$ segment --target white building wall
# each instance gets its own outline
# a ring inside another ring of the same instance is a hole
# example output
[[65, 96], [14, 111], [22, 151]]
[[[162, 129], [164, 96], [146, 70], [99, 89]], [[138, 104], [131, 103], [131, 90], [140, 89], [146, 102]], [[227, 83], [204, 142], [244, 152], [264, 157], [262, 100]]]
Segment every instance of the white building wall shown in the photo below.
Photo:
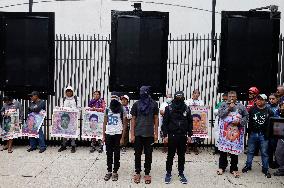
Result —
[[[69, 34], [91, 34], [98, 33], [108, 35], [111, 29], [111, 17], [110, 10], [133, 10], [132, 4], [138, 1], [128, 0], [93, 0], [67, 1], [45, 0], [44, 2], [41, 0], [34, 0], [33, 11], [38, 12], [55, 12], [56, 16], [56, 33]], [[170, 13], [170, 32], [175, 36], [188, 33], [211, 33], [211, 16], [212, 0], [139, 0], [142, 4], [142, 10], [149, 11], [165, 11]], [[253, 8], [256, 8], [274, 4], [279, 6], [279, 11], [284, 12], [284, 0], [217, 0], [216, 11], [216, 32], [219, 33], [221, 26], [221, 16], [220, 12], [223, 10], [239, 10], [246, 11]], [[28, 0], [0, 0], [0, 11], [28, 11]], [[281, 32], [284, 28], [284, 22], [282, 18], [281, 23]]]

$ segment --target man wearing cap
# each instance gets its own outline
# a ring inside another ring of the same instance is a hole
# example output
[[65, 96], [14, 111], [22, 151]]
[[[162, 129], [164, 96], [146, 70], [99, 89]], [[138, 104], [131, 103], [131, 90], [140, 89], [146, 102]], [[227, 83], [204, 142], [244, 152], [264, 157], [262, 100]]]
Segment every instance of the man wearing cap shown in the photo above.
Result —
[[[73, 87], [69, 86], [65, 88], [65, 97], [61, 100], [60, 105], [61, 107], [78, 108], [79, 108], [80, 104], [79, 103], [78, 97], [74, 95], [74, 92]], [[67, 138], [63, 138], [63, 141], [60, 148], [59, 148], [58, 152], [61, 152], [67, 149], [66, 145], [67, 141]], [[75, 138], [71, 138], [71, 153], [75, 153], [76, 151], [76, 147]], [[67, 128], [70, 121], [70, 117], [69, 116], [69, 121], [64, 121], [67, 122], [67, 126], [66, 124]]]
[[[46, 110], [46, 105], [45, 101], [39, 98], [39, 92], [35, 91], [34, 91], [30, 94], [29, 95], [31, 100], [30, 105], [30, 107], [28, 107], [28, 113], [33, 113], [31, 112], [38, 113], [42, 110]], [[40, 128], [38, 132], [39, 136], [39, 138], [29, 138], [30, 142], [30, 148], [26, 151], [30, 152], [33, 151], [37, 149], [37, 140], [40, 148], [39, 153], [43, 153], [46, 149], [46, 148], [43, 131], [42, 132], [42, 128]]]
[[246, 107], [248, 111], [254, 106], [255, 106], [255, 103], [257, 99], [255, 98], [257, 97], [259, 93], [259, 89], [256, 87], [250, 87], [248, 91], [248, 99], [249, 97], [248, 103]]
[[173, 162], [176, 150], [178, 155], [178, 166], [179, 176], [181, 183], [186, 184], [187, 180], [184, 174], [185, 153], [186, 149], [186, 143], [191, 141], [192, 131], [192, 118], [190, 108], [185, 104], [184, 99], [184, 95], [182, 91], [177, 91], [174, 96], [174, 99], [170, 105], [165, 108], [165, 112], [163, 118], [162, 130], [164, 138], [164, 142], [168, 144], [168, 152], [166, 164], [166, 170], [165, 183], [168, 184], [171, 182], [171, 174]]
[[151, 178], [150, 173], [151, 169], [152, 157], [153, 148], [152, 147], [153, 143], [157, 141], [158, 137], [158, 115], [159, 111], [157, 102], [152, 99], [150, 95], [150, 86], [142, 86], [140, 89], [140, 99], [133, 104], [131, 111], [132, 118], [131, 121], [131, 142], [134, 143], [135, 157], [135, 170], [136, 174], [134, 175], [133, 179], [135, 183], [140, 183], [141, 175], [140, 176], [141, 168], [141, 157], [143, 149], [144, 149], [145, 158], [145, 162], [144, 166], [145, 170], [145, 177], [144, 175], [145, 184], [151, 184]]
[[249, 119], [248, 128], [247, 132], [249, 133], [248, 145], [247, 160], [245, 166], [242, 170], [243, 173], [248, 172], [252, 167], [252, 163], [254, 155], [254, 152], [257, 145], [259, 146], [261, 151], [262, 167], [262, 171], [265, 175], [267, 178], [271, 178], [271, 174], [269, 172], [269, 164], [268, 145], [269, 123], [269, 119], [274, 116], [274, 114], [272, 110], [266, 105], [267, 96], [264, 94], [260, 94], [257, 98], [255, 107], [254, 105], [249, 112]]
[[126, 147], [129, 142], [129, 135], [130, 125], [130, 121], [132, 117], [131, 113], [130, 115], [131, 107], [129, 104], [129, 97], [126, 95], [124, 95], [120, 97], [121, 101], [121, 103], [126, 114], [127, 122], [127, 126], [125, 134], [124, 141], [122, 149], [123, 153], [124, 152], [126, 151]]

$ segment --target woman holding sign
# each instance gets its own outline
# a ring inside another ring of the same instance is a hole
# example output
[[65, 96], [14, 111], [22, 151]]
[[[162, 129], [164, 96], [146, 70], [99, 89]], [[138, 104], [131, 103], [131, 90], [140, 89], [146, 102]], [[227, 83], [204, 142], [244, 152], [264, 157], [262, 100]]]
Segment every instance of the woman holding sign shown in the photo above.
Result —
[[19, 101], [14, 100], [11, 96], [6, 96], [3, 98], [4, 104], [1, 110], [1, 114], [3, 117], [2, 131], [1, 136], [3, 140], [7, 140], [7, 144], [0, 150], [8, 150], [8, 153], [12, 153], [12, 146], [13, 138], [17, 138], [19, 133], [20, 133], [20, 125], [19, 125], [23, 120], [23, 110], [22, 106]]

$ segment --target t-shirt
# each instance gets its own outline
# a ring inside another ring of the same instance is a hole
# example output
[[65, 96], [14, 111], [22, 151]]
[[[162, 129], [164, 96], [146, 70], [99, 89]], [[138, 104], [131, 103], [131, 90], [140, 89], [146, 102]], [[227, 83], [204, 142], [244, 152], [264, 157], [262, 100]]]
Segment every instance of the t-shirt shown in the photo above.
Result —
[[121, 112], [117, 113], [113, 113], [108, 107], [105, 112], [105, 116], [107, 116], [107, 121], [105, 134], [112, 135], [118, 134], [122, 134], [123, 126], [122, 118], [126, 116], [126, 111], [122, 109], [122, 114]]
[[136, 101], [133, 105], [131, 111], [131, 115], [136, 117], [135, 136], [149, 137], [153, 137], [154, 135], [154, 116], [159, 114], [159, 110], [157, 102], [153, 100], [151, 100], [151, 107], [149, 113], [146, 115], [142, 114], [139, 110], [138, 105], [139, 107], [139, 101]]
[[250, 117], [249, 128], [251, 132], [259, 132], [266, 133], [267, 128], [269, 125], [269, 118], [274, 116], [273, 112], [267, 107], [266, 107], [262, 109], [255, 107], [251, 109], [250, 113]]

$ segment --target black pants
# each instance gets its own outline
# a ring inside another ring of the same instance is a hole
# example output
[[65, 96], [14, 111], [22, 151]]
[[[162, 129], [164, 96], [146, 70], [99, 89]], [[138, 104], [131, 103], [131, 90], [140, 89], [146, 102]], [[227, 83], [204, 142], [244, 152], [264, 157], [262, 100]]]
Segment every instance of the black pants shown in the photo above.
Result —
[[120, 144], [121, 134], [118, 134], [114, 135], [106, 135], [106, 139], [105, 141], [106, 145], [107, 163], [107, 170], [108, 172], [112, 172], [112, 164], [114, 164], [113, 171], [114, 172], [116, 173], [118, 170], [120, 166]]
[[176, 151], [177, 151], [178, 159], [178, 169], [179, 173], [183, 173], [184, 169], [185, 159], [186, 145], [187, 141], [187, 137], [183, 135], [169, 135], [168, 138], [168, 151], [166, 165], [166, 169], [167, 173], [171, 173], [172, 169], [173, 161]]
[[[221, 170], [222, 168], [224, 172], [228, 165], [227, 155], [229, 154], [227, 152], [220, 151], [219, 163], [219, 167]], [[230, 172], [237, 171], [238, 171], [238, 155], [230, 154], [228, 155], [230, 155], [231, 159], [230, 168]]]
[[143, 149], [144, 149], [145, 159], [144, 167], [145, 171], [145, 175], [149, 175], [151, 170], [152, 156], [153, 149], [151, 145], [154, 141], [154, 139], [153, 137], [149, 137], [135, 136], [134, 148], [135, 152], [134, 154], [135, 156], [135, 171], [138, 175], [141, 171], [141, 157]]

